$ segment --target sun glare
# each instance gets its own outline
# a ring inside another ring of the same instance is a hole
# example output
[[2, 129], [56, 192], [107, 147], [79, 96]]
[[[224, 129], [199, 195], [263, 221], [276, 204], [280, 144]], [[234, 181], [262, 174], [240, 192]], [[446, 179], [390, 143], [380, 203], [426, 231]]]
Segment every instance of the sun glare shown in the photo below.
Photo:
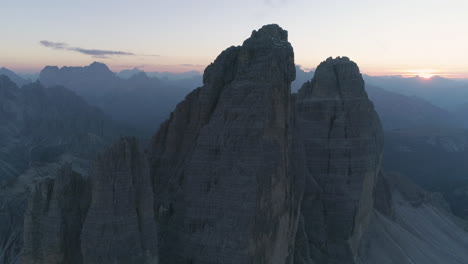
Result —
[[425, 79], [429, 79], [437, 75], [438, 75], [437, 71], [432, 69], [416, 69], [414, 70], [403, 70], [401, 75], [405, 77], [419, 77]]
[[425, 73], [418, 73], [417, 75], [422, 78], [427, 79], [429, 79], [433, 77], [434, 75], [435, 74]]

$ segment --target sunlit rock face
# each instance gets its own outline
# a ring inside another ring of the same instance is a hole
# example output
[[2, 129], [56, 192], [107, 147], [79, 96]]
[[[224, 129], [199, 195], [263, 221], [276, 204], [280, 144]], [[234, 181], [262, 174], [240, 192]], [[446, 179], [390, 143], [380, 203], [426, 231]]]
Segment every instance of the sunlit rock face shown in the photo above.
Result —
[[360, 241], [368, 223], [368, 218], [373, 206], [372, 194], [376, 176], [379, 172], [383, 146], [383, 135], [379, 119], [364, 89], [364, 82], [356, 64], [345, 57], [335, 59], [329, 58], [317, 67], [314, 78], [299, 90], [296, 101], [296, 119], [300, 139], [304, 147], [308, 174], [307, 173], [306, 188], [301, 207], [303, 227], [299, 232], [305, 232], [309, 245], [307, 249], [312, 260], [318, 263], [354, 263]]

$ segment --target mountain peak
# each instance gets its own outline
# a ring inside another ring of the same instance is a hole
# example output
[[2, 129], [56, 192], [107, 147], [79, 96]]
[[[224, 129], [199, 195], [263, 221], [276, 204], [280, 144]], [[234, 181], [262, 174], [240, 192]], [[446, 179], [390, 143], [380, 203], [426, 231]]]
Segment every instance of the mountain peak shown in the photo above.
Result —
[[138, 71], [140, 72], [137, 72], [132, 76], [128, 79], [131, 80], [148, 80], [150, 79], [146, 73], [142, 71]]
[[270, 25], [265, 25], [257, 31], [258, 30], [254, 30], [252, 33], [251, 38], [262, 38], [269, 37], [278, 39], [284, 41], [288, 41], [288, 32], [280, 27], [279, 25], [275, 24], [268, 24]]
[[90, 69], [104, 71], [110, 71], [110, 70], [106, 64], [98, 62], [94, 61], [96, 62], [94, 62], [88, 66]]
[[16, 86], [14, 82], [6, 75], [0, 74], [0, 87], [11, 87]]
[[350, 99], [352, 98], [367, 97], [364, 88], [364, 81], [360, 72], [358, 65], [347, 57], [340, 57], [334, 58], [330, 57], [321, 63], [320, 64], [315, 71], [315, 75], [311, 83], [302, 89], [307, 93], [315, 94], [316, 96], [336, 98], [346, 98]]
[[324, 63], [332, 64], [334, 65], [350, 63], [355, 63], [348, 58], [349, 57], [343, 56], [344, 57], [339, 56], [335, 58], [332, 57], [328, 57]]
[[8, 77], [10, 81], [14, 82], [18, 87], [20, 87], [30, 82], [27, 80], [21, 77], [14, 72], [8, 69], [9, 68], [2, 67], [0, 70], [0, 75], [4, 75]]

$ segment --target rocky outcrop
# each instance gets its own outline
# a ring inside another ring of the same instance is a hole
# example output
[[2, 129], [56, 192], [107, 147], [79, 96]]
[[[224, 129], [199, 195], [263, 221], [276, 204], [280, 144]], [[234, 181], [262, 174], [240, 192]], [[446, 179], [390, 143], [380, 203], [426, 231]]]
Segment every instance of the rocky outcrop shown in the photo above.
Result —
[[147, 164], [138, 142], [133, 138], [123, 138], [98, 157], [94, 170], [91, 175], [91, 202], [81, 232], [81, 249], [83, 257], [83, 263], [157, 263], [157, 232], [153, 209], [153, 192]]
[[168, 121], [164, 123], [152, 143], [151, 161], [155, 192], [155, 206], [161, 226], [160, 243], [160, 262], [166, 263], [289, 263], [295, 232], [301, 190], [298, 186], [292, 159], [290, 84], [295, 77], [295, 71], [293, 50], [287, 39], [287, 32], [276, 25], [268, 25], [253, 33], [241, 46], [228, 48], [205, 71], [204, 86], [190, 93], [184, 101], [178, 105]]
[[48, 263], [52, 264], [67, 263], [82, 263], [82, 257], [80, 247], [80, 233], [89, 205], [89, 193], [85, 178], [73, 171], [71, 165], [67, 164], [57, 172], [56, 178], [47, 178], [41, 181], [34, 189], [29, 199], [28, 207], [25, 212], [24, 231], [23, 263]]
[[158, 263], [157, 253], [158, 249], [157, 241], [158, 237], [153, 208], [153, 191], [147, 163], [135, 138], [122, 138], [108, 150], [99, 155], [90, 177], [86, 178], [73, 171], [70, 164], [59, 170], [57, 178], [47, 178], [39, 182], [31, 195], [25, 215], [24, 234], [23, 263]]
[[383, 135], [379, 119], [364, 89], [364, 82], [356, 64], [345, 57], [335, 59], [329, 58], [317, 67], [314, 78], [299, 90], [296, 101], [296, 117], [299, 134], [305, 149], [305, 155], [308, 171], [305, 194], [302, 200], [302, 215], [304, 219], [304, 230], [309, 242], [311, 257], [316, 263], [354, 263], [362, 235], [366, 228], [373, 205], [372, 195], [376, 177], [379, 172], [383, 146]]
[[367, 229], [360, 247], [357, 264], [366, 264], [383, 263], [414, 264], [424, 263], [435, 264], [442, 263], [455, 264], [468, 263], [468, 254], [466, 250], [468, 246], [468, 238], [466, 230], [466, 223], [453, 216], [448, 209], [448, 205], [444, 202], [440, 195], [426, 192], [412, 183], [404, 177], [391, 173], [383, 173], [379, 176], [376, 190], [374, 194], [376, 210], [372, 211], [370, 224]]

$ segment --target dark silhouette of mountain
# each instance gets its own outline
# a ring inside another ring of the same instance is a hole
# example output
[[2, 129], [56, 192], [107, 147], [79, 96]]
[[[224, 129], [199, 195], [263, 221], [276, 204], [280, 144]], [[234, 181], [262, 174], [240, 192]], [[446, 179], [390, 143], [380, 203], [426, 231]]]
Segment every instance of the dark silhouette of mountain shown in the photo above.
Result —
[[303, 70], [298, 66], [296, 64], [296, 79], [292, 82], [291, 87], [291, 91], [294, 93], [298, 91], [302, 86], [304, 83], [313, 78], [314, 74], [314, 71], [307, 72]]
[[96, 62], [88, 66], [82, 67], [65, 67], [61, 68], [48, 66], [41, 71], [40, 78], [40, 82], [47, 86], [60, 85], [64, 86], [74, 91], [87, 100], [90, 104], [98, 106], [115, 119], [129, 124], [140, 130], [142, 134], [147, 134], [156, 129], [162, 121], [168, 117], [171, 110], [193, 87], [196, 80], [191, 80], [187, 83], [183, 83], [183, 80], [172, 82], [162, 81], [157, 78], [149, 78], [145, 73], [141, 72], [127, 79], [122, 79], [118, 77], [104, 64]]
[[36, 181], [45, 177], [51, 177], [63, 163], [73, 162], [73, 169], [83, 173], [90, 165], [90, 160], [94, 159], [96, 152], [102, 149], [120, 135], [130, 133], [128, 129], [115, 123], [99, 109], [91, 106], [73, 92], [59, 86], [45, 88], [39, 83], [32, 83], [19, 88], [7, 76], [0, 76], [0, 227], [0, 263], [15, 263], [19, 261], [19, 256], [22, 246], [22, 233], [24, 213], [28, 196]]
[[382, 121], [383, 126], [386, 131], [385, 135], [386, 141], [383, 163], [386, 170], [409, 176], [413, 181], [428, 191], [441, 193], [448, 202], [451, 209], [457, 216], [468, 219], [468, 197], [462, 189], [468, 187], [468, 182], [465, 177], [468, 173], [468, 169], [464, 161], [468, 153], [468, 132], [463, 127], [463, 115], [450, 112], [414, 96], [407, 96], [379, 88], [372, 85], [367, 85], [366, 89], [369, 96], [374, 103], [377, 111]]
[[132, 68], [134, 69], [127, 70], [123, 70], [117, 73], [117, 76], [123, 79], [128, 79], [135, 75], [140, 73], [144, 73], [145, 72], [137, 68]]
[[137, 68], [132, 68], [134, 69], [127, 70], [123, 70], [117, 73], [117, 76], [123, 79], [128, 79], [135, 75], [139, 73], [144, 72], [150, 77], [154, 77], [160, 79], [164, 81], [175, 81], [184, 79], [188, 79], [201, 78], [202, 76], [199, 72], [195, 71], [183, 72], [179, 73], [167, 72], [146, 72]]
[[442, 193], [449, 203], [454, 213], [459, 216], [468, 219], [468, 192], [464, 191], [468, 188], [468, 180], [465, 178], [468, 173], [468, 166], [465, 161], [468, 154], [468, 131], [462, 129], [446, 128], [448, 127], [430, 128], [426, 127], [406, 129], [387, 131], [385, 136], [386, 140], [385, 153], [383, 163], [386, 169], [407, 175], [416, 183], [429, 191]]
[[118, 136], [120, 131], [128, 132], [118, 126], [106, 115], [100, 110], [95, 107], [90, 106], [81, 98], [74, 93], [60, 86], [54, 86], [46, 89], [39, 83], [28, 84], [21, 89], [3, 75], [0, 79], [1, 104], [0, 115], [3, 121], [0, 127], [1, 136], [0, 141], [1, 151], [0, 179], [15, 177], [26, 169], [33, 162], [47, 162], [54, 159], [66, 150], [84, 154], [94, 152], [92, 144], [80, 144], [75, 140], [89, 140], [98, 142]]
[[12, 81], [19, 87], [21, 87], [24, 85], [31, 83], [31, 81], [24, 78], [23, 78], [12, 71], [6, 68], [2, 67], [1, 69], [0, 67], [0, 75], [2, 75], [6, 76]]
[[459, 123], [467, 129], [468, 129], [468, 103], [466, 103], [456, 108], [458, 109], [455, 109], [454, 113]]
[[199, 78], [203, 76], [197, 71], [189, 71], [187, 72], [176, 73], [170, 72], [150, 72], [146, 73], [151, 77], [155, 77], [163, 80], [172, 81], [180, 80], [185, 79], [190, 79]]
[[55, 66], [47, 66], [41, 71], [39, 79], [41, 83], [47, 86], [62, 85], [74, 91], [86, 99], [90, 101], [90, 103], [95, 104], [97, 100], [106, 96], [109, 92], [120, 88], [119, 79], [105, 64], [95, 62], [90, 65], [83, 67], [67, 67], [59, 68]]
[[[202, 86], [194, 90], [180, 102], [152, 139], [146, 150], [134, 138], [123, 138], [99, 155], [88, 177], [68, 165], [63, 166], [48, 178], [38, 182], [33, 189], [25, 215], [22, 260], [27, 263], [159, 263], [163, 264], [202, 263], [255, 263], [276, 264], [349, 263], [364, 264], [387, 263], [411, 264], [444, 263], [452, 264], [468, 262], [468, 234], [451, 214], [440, 197], [419, 189], [404, 178], [382, 170], [383, 132], [378, 115], [364, 88], [365, 84], [357, 65], [346, 57], [329, 58], [318, 66], [312, 79], [303, 84], [297, 94], [291, 94], [291, 83], [296, 77], [293, 50], [286, 31], [275, 25], [267, 25], [256, 31], [242, 45], [225, 49], [205, 71]], [[146, 83], [150, 79], [145, 73], [138, 73], [132, 83]]]
[[371, 76], [365, 76], [365, 80], [369, 84], [383, 88], [390, 91], [410, 96], [415, 96], [424, 99], [437, 106], [450, 111], [457, 109], [462, 104], [468, 103], [468, 83], [453, 80], [437, 76], [435, 76], [429, 79], [418, 77], [405, 78], [397, 76], [383, 76], [379, 77]]
[[459, 127], [461, 126], [453, 113], [439, 107], [435, 106], [428, 102], [415, 96], [407, 96], [393, 92], [371, 85], [367, 85], [366, 90], [370, 98], [373, 102], [380, 117], [385, 130], [418, 128], [419, 130], [423, 127], [431, 128], [442, 127]]

